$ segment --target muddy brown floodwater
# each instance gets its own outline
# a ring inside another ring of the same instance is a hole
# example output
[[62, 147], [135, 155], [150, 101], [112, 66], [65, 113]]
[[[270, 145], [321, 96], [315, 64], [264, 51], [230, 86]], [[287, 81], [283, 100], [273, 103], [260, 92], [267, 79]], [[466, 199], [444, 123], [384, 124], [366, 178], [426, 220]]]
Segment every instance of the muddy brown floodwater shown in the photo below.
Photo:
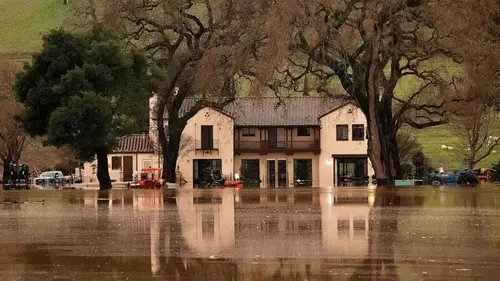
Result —
[[491, 185], [474, 188], [441, 188], [429, 187], [396, 189], [338, 188], [334, 189], [262, 190], [183, 190], [173, 191], [115, 190], [108, 192], [77, 190], [47, 191], [0, 191], [0, 280], [223, 280], [227, 281], [274, 280], [312, 281], [343, 280], [500, 280], [500, 187]]

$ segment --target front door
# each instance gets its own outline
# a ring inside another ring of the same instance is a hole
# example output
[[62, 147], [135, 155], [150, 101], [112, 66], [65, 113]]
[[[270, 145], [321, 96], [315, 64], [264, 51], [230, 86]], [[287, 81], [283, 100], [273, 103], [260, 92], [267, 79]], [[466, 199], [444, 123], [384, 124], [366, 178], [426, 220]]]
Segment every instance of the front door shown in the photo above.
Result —
[[277, 132], [277, 128], [269, 128], [268, 131], [268, 144], [269, 148], [277, 148], [277, 136], [278, 136]]
[[133, 179], [133, 157], [131, 156], [124, 156], [123, 159], [123, 181], [127, 182], [128, 181], [132, 181]]
[[275, 160], [267, 160], [267, 185], [269, 188], [273, 188], [276, 187], [276, 175]]
[[278, 160], [278, 187], [286, 187], [288, 182], [287, 179], [288, 179], [287, 172], [287, 161], [285, 160]]

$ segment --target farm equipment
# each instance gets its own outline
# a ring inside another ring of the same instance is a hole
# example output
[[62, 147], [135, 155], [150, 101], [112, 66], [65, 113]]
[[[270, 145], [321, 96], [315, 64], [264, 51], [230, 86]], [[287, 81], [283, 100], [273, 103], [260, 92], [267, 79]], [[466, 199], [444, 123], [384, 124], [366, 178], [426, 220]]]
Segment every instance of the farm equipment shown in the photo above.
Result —
[[161, 188], [163, 183], [162, 176], [162, 168], [145, 168], [141, 170], [140, 177], [137, 182], [133, 183], [129, 183], [128, 186], [129, 188], [152, 189]]
[[12, 188], [16, 189], [20, 188], [25, 189], [29, 189], [29, 177], [30, 175], [29, 170], [29, 166], [25, 164], [15, 164], [11, 163], [9, 169], [9, 177], [7, 181], [3, 183], [4, 187], [4, 189], [12, 189]]

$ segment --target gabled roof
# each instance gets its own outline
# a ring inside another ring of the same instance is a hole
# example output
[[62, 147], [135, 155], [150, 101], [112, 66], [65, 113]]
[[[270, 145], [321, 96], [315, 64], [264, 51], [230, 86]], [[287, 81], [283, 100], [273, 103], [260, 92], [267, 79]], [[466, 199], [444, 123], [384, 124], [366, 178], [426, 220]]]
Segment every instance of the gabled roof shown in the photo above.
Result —
[[154, 153], [155, 151], [153, 143], [150, 139], [148, 134], [136, 134], [124, 136], [119, 139], [118, 144], [112, 152], [113, 153]]
[[[233, 102], [222, 109], [222, 113], [234, 118], [235, 126], [318, 126], [319, 122], [318, 118], [339, 108], [347, 104], [353, 102], [346, 96], [338, 96], [336, 97], [284, 97], [280, 98], [276, 97], [252, 97], [238, 98]], [[186, 99], [179, 111], [180, 116], [186, 113], [194, 104], [195, 99]]]
[[343, 97], [336, 98], [308, 97], [292, 97], [288, 98], [240, 98], [224, 109], [226, 111], [235, 118], [235, 126], [318, 126], [319, 122], [318, 118], [325, 113], [348, 103], [347, 99]]

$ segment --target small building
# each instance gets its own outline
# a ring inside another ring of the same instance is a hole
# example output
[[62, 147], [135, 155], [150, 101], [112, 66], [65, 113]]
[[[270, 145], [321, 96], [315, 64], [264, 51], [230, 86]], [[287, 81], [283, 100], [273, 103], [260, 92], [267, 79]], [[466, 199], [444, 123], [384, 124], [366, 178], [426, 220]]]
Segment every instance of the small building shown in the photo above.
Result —
[[[144, 168], [158, 167], [159, 160], [159, 156], [155, 149], [154, 143], [151, 140], [149, 134], [135, 134], [126, 136], [120, 138], [117, 145], [108, 156], [108, 166], [110, 173], [111, 180], [117, 182], [126, 182], [133, 181], [134, 174]], [[97, 182], [97, 161], [84, 163], [84, 182]]]

